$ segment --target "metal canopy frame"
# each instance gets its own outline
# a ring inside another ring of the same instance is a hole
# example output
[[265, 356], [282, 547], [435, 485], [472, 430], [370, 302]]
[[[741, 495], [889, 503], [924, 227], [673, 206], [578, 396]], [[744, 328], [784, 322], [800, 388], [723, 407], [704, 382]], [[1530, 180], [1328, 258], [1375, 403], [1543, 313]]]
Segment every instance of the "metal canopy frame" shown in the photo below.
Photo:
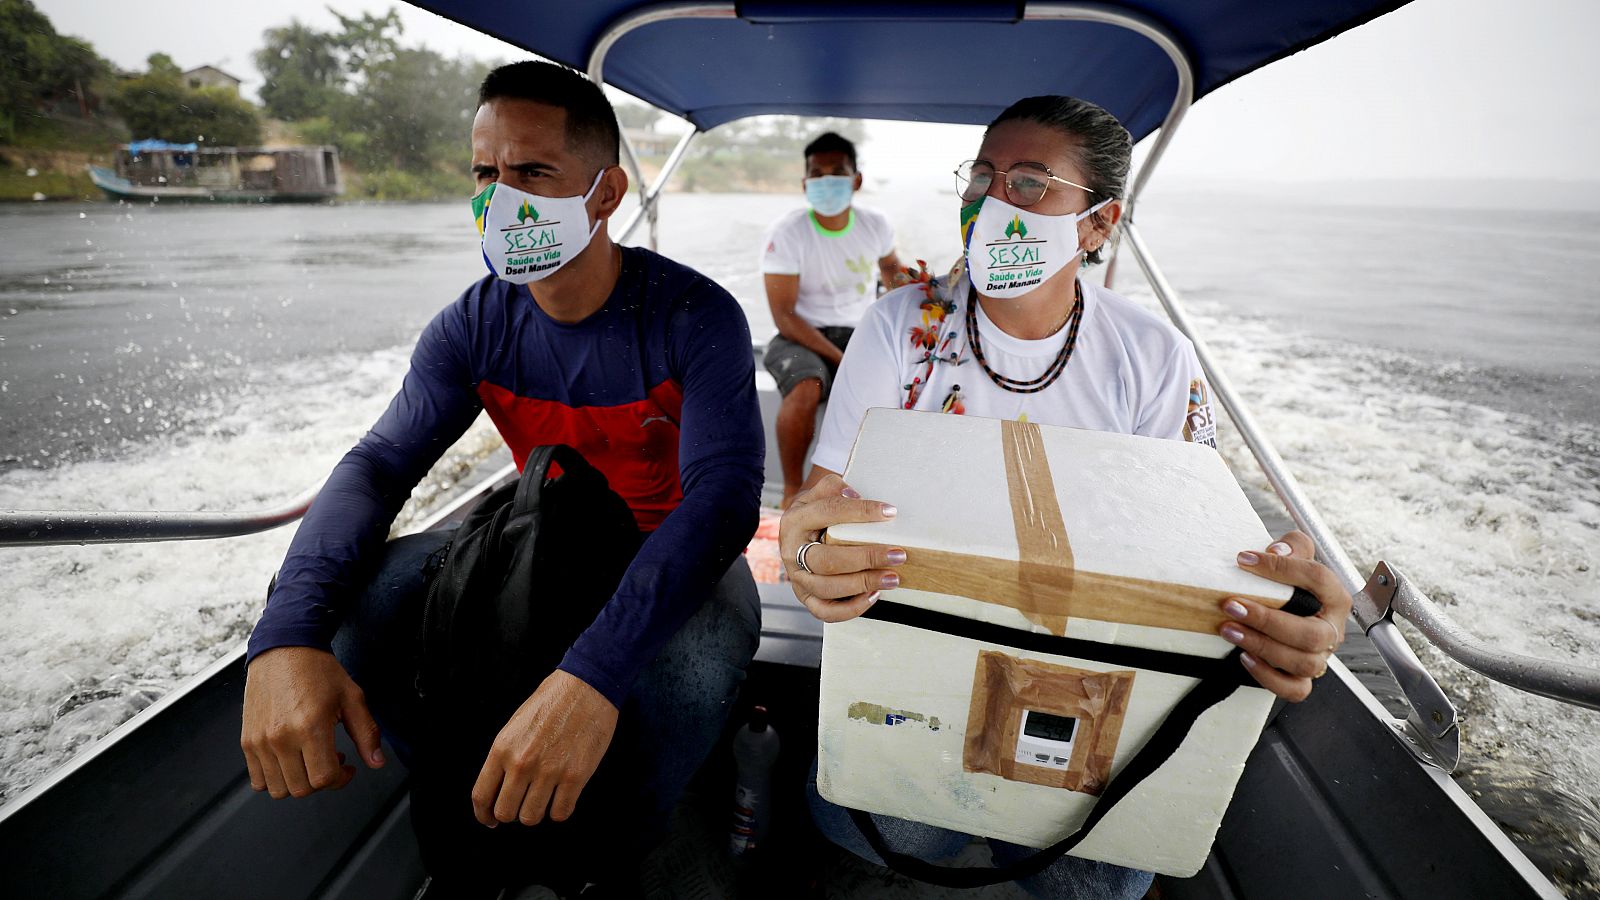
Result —
[[[730, 19], [738, 17], [736, 5], [730, 2], [713, 3], [670, 2], [646, 8], [624, 16], [607, 28], [597, 40], [588, 60], [587, 75], [596, 84], [604, 85], [604, 61], [611, 48], [626, 34], [652, 24], [665, 21], [685, 19]], [[654, 183], [647, 188], [636, 152], [626, 133], [619, 133], [622, 160], [639, 189], [640, 205], [612, 238], [619, 242], [625, 241], [643, 220], [649, 222], [648, 245], [652, 251], [658, 248], [658, 206], [660, 194], [699, 133], [698, 127], [692, 127], [671, 151]]]
[[[1021, 21], [1056, 22], [1086, 22], [1116, 26], [1145, 37], [1171, 59], [1177, 79], [1173, 100], [1144, 164], [1140, 168], [1124, 201], [1124, 215], [1130, 219], [1135, 205], [1194, 100], [1195, 77], [1192, 62], [1179, 39], [1158, 22], [1145, 15], [1091, 3], [1043, 2], [1027, 4]], [[604, 64], [607, 55], [619, 40], [630, 33], [661, 22], [691, 19], [738, 19], [736, 3], [666, 2], [624, 15], [602, 32], [588, 58], [587, 74], [595, 84], [604, 84]], [[647, 189], [637, 154], [626, 134], [620, 135], [622, 161], [639, 189], [640, 206], [625, 222], [614, 237], [618, 242], [626, 240], [643, 220], [649, 221], [648, 247], [657, 248], [657, 223], [659, 195], [700, 131], [696, 128], [685, 134], [666, 160], [655, 181]]]

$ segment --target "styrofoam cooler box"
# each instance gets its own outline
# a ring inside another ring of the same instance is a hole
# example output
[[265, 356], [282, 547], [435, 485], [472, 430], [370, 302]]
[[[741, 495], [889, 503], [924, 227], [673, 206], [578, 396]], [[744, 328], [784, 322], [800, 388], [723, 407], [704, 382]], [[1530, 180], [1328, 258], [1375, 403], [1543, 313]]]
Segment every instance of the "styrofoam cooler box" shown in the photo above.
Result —
[[[895, 504], [899, 515], [886, 523], [836, 525], [824, 538], [831, 543], [882, 543], [907, 549], [900, 590], [887, 591], [865, 617], [825, 626], [819, 719], [818, 790], [834, 803], [1042, 848], [1077, 830], [1110, 777], [1143, 746], [1178, 700], [1197, 683], [1183, 663], [1219, 659], [1234, 648], [1216, 634], [1226, 597], [1244, 596], [1281, 608], [1293, 590], [1237, 568], [1236, 553], [1272, 540], [1219, 455], [1203, 445], [991, 419], [874, 408], [863, 422], [844, 477], [862, 496]], [[1181, 877], [1200, 869], [1274, 697], [1251, 682], [1199, 717], [1174, 755], [1111, 810], [1071, 854]], [[994, 626], [982, 639], [872, 617], [907, 606]], [[1077, 639], [1070, 654], [1027, 649], [1029, 633]], [[1105, 662], [1130, 652], [1140, 661], [1159, 659], [1159, 670]]]

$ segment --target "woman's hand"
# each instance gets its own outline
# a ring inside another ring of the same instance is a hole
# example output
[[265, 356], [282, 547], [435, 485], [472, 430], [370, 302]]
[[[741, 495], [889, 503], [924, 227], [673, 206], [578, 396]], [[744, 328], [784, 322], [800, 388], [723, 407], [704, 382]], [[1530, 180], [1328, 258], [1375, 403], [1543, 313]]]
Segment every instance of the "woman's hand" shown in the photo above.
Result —
[[1352, 599], [1329, 568], [1315, 560], [1314, 546], [1307, 535], [1293, 530], [1268, 547], [1266, 553], [1247, 551], [1238, 554], [1239, 567], [1278, 583], [1300, 587], [1314, 594], [1323, 606], [1316, 615], [1304, 617], [1277, 610], [1244, 598], [1228, 598], [1221, 607], [1231, 620], [1219, 627], [1220, 636], [1243, 649], [1241, 661], [1260, 685], [1289, 702], [1303, 701], [1312, 690], [1312, 681], [1325, 673], [1328, 659], [1343, 642], [1346, 622], [1352, 607]]
[[[896, 510], [891, 504], [863, 499], [837, 475], [829, 473], [806, 491], [797, 494], [780, 520], [780, 550], [785, 570], [798, 600], [818, 619], [825, 622], [841, 622], [861, 615], [877, 598], [880, 591], [899, 587], [899, 576], [889, 568], [906, 562], [905, 550], [882, 545], [838, 546], [819, 544], [821, 532], [836, 524], [886, 521], [894, 517]], [[809, 544], [805, 552], [806, 570], [801, 569], [796, 555]]]

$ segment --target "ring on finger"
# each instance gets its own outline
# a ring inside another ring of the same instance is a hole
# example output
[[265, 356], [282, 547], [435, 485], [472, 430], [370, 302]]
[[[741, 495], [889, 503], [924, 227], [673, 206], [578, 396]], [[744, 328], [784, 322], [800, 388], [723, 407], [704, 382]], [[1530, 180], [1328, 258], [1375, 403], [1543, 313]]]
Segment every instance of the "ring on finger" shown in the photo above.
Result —
[[800, 570], [808, 574], [814, 574], [807, 564], [807, 556], [810, 550], [815, 547], [821, 546], [822, 542], [814, 540], [804, 544], [797, 549], [795, 558], [797, 566]]
[[1342, 636], [1337, 626], [1332, 622], [1325, 618], [1318, 616], [1319, 620], [1324, 621], [1334, 632], [1334, 638], [1326, 649], [1326, 652], [1331, 653], [1335, 652], [1338, 648], [1339, 643]]

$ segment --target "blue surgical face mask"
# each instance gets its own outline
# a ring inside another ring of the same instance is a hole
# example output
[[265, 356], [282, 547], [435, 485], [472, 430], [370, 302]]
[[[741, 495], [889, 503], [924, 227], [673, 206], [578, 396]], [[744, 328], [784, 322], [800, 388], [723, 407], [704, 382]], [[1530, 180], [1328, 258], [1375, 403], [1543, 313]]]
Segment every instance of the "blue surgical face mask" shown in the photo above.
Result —
[[818, 215], [829, 216], [838, 215], [850, 207], [854, 186], [854, 176], [830, 176], [810, 177], [804, 180], [805, 194], [809, 205]]

